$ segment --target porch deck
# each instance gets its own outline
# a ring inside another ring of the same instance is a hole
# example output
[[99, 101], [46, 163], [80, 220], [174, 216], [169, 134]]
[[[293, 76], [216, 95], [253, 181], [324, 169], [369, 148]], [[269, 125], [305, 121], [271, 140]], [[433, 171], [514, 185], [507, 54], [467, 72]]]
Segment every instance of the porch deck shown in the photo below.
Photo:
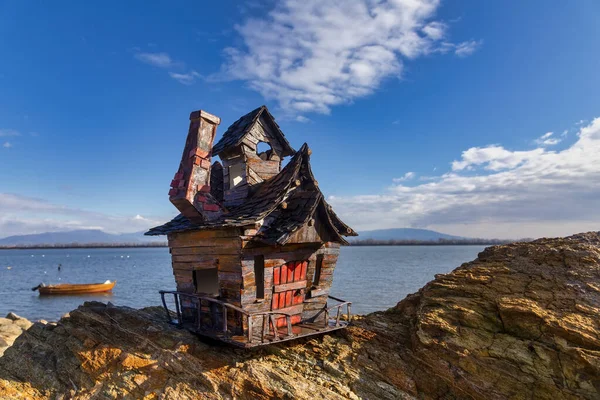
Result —
[[[160, 291], [162, 302], [169, 322], [173, 324], [202, 336], [221, 341], [238, 347], [247, 348], [272, 344], [334, 331], [347, 327], [351, 320], [351, 303], [328, 295], [328, 298], [338, 303], [330, 307], [325, 306], [312, 321], [301, 321], [297, 324], [292, 325], [291, 320], [292, 315], [277, 311], [259, 312], [247, 312], [236, 306], [213, 298], [175, 291]], [[184, 320], [181, 308], [181, 301], [182, 297], [192, 301], [198, 305], [195, 309], [197, 317], [192, 321]], [[241, 316], [246, 333], [241, 335], [229, 326], [227, 315], [232, 312]], [[205, 321], [208, 313], [202, 307], [203, 301], [219, 309], [219, 318], [213, 318], [209, 325]], [[175, 306], [175, 311], [170, 310], [165, 299], [165, 295], [172, 295]], [[277, 327], [277, 320], [281, 318], [285, 318], [286, 325], [282, 327]], [[345, 314], [341, 313], [344, 306], [346, 307]]]

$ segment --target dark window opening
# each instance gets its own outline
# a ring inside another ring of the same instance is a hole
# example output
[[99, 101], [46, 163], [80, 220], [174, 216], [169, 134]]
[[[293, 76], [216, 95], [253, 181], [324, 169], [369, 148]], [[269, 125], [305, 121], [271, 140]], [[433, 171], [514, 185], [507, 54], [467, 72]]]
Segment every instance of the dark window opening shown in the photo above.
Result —
[[210, 268], [208, 269], [201, 269], [193, 271], [193, 281], [196, 293], [201, 294], [218, 295], [219, 293], [218, 268]]
[[315, 272], [313, 280], [313, 287], [318, 287], [321, 275], [322, 266], [323, 260], [323, 254], [318, 254], [317, 257], [316, 263]]
[[264, 299], [264, 255], [254, 256], [254, 268], [256, 287], [256, 299]]

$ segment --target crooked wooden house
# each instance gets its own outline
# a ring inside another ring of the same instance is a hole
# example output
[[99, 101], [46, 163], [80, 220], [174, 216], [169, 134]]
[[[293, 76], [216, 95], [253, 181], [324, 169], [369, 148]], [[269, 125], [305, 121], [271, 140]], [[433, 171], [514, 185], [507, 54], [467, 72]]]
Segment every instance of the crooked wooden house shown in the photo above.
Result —
[[[305, 143], [297, 152], [292, 148], [267, 108], [263, 106], [242, 117], [229, 127], [219, 142], [212, 146], [220, 119], [204, 111], [191, 112], [189, 130], [180, 166], [171, 184], [170, 200], [181, 212], [173, 220], [150, 230], [146, 235], [167, 235], [177, 290], [160, 292], [168, 317], [174, 322], [195, 332], [243, 347], [250, 347], [344, 328], [350, 320], [350, 303], [328, 296], [341, 245], [348, 244], [343, 236], [355, 236], [355, 232], [340, 220], [326, 201], [311, 170], [310, 161], [311, 151]], [[216, 161], [211, 165], [211, 156], [218, 156], [223, 164]], [[282, 168], [282, 161], [290, 156], [289, 162]]]

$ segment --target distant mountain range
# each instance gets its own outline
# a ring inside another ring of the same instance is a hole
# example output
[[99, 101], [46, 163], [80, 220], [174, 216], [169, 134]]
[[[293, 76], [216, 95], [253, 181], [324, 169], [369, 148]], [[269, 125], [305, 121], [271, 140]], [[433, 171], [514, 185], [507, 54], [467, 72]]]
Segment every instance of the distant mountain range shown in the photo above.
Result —
[[36, 245], [54, 245], [77, 244], [117, 244], [122, 243], [133, 244], [166, 242], [166, 237], [160, 236], [143, 236], [144, 232], [140, 232], [121, 234], [112, 234], [104, 232], [100, 230], [73, 230], [75, 231], [55, 232], [51, 232], [36, 234], [11, 236], [0, 239], [0, 246], [10, 246], [23, 245], [27, 246]]
[[440, 239], [456, 240], [467, 239], [466, 237], [455, 236], [442, 233], [431, 230], [410, 228], [396, 228], [392, 229], [384, 229], [358, 232], [360, 236], [351, 238], [350, 241], [371, 239], [376, 240], [406, 240], [429, 241], [436, 241]]
[[[55, 232], [51, 232], [36, 234], [12, 236], [0, 239], [0, 246], [16, 246], [20, 245], [25, 246], [47, 245], [86, 244], [136, 244], [166, 242], [166, 237], [162, 236], [144, 236], [142, 232], [122, 234], [112, 234], [104, 232], [100, 230], [73, 230], [75, 231]], [[436, 241], [440, 239], [466, 239], [462, 237], [449, 235], [431, 230], [407, 228], [397, 228], [395, 229], [389, 229], [375, 230], [359, 232], [359, 236], [350, 238], [350, 241], [371, 239], [378, 240], [403, 240]]]

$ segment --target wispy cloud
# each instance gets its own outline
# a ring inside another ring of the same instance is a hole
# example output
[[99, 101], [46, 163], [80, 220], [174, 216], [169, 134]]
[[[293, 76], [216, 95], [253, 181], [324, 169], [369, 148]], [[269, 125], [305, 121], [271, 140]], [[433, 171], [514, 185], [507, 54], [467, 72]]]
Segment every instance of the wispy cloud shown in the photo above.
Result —
[[452, 163], [452, 170], [441, 175], [437, 179], [414, 186], [406, 186], [400, 181], [381, 194], [368, 194], [350, 197], [337, 197], [329, 199], [339, 213], [356, 229], [372, 229], [408, 226], [433, 228], [468, 236], [499, 237], [517, 238], [562, 235], [579, 231], [600, 229], [600, 211], [597, 206], [600, 195], [600, 117], [579, 129], [576, 142], [562, 151], [549, 151], [542, 147], [523, 151], [510, 151], [499, 145], [469, 148], [462, 153], [460, 159]]
[[4, 148], [10, 148], [14, 146], [9, 142], [7, 141], [8, 142], [4, 142], [2, 146]]
[[398, 183], [398, 182], [402, 182], [414, 179], [415, 175], [416, 176], [414, 172], [406, 172], [402, 177], [398, 178], [393, 178], [393, 182]]
[[202, 77], [197, 71], [193, 70], [185, 71], [186, 67], [184, 62], [176, 61], [166, 52], [145, 52], [137, 51], [134, 55], [135, 58], [147, 64], [160, 68], [169, 70], [168, 75], [179, 83], [186, 85], [193, 85], [198, 79]]
[[401, 77], [405, 60], [412, 60], [424, 55], [439, 52], [443, 46], [448, 53], [452, 48], [457, 56], [465, 56], [475, 51], [482, 42], [470, 41], [455, 45], [446, 40], [448, 25], [433, 19], [439, 4], [438, 0], [334, 1], [307, 0], [303, 1], [286, 0], [276, 3], [276, 7], [263, 18], [250, 18], [236, 28], [245, 43], [245, 48], [226, 48], [225, 53], [228, 60], [223, 66], [220, 78], [246, 80], [252, 89], [260, 93], [266, 98], [278, 101], [282, 108], [291, 113], [319, 112], [328, 113], [331, 107], [373, 93], [387, 77]]
[[[561, 142], [562, 139], [554, 137], [554, 133], [552, 132], [548, 132], [546, 133], [535, 140], [535, 143], [540, 146], [550, 146], [555, 145]], [[563, 131], [563, 135], [564, 137], [564, 133]]]
[[161, 68], [172, 68], [175, 64], [169, 54], [164, 52], [153, 53], [147, 52], [137, 52], [134, 56], [138, 60], [151, 65]]
[[297, 122], [306, 123], [310, 122], [311, 120], [308, 118], [304, 116], [300, 115], [297, 115], [295, 119]]
[[187, 73], [181, 73], [169, 72], [169, 74], [172, 78], [185, 85], [190, 85], [196, 82], [197, 79], [201, 77], [201, 75], [197, 72], [193, 70]]
[[460, 57], [466, 57], [472, 54], [482, 46], [483, 42], [482, 40], [477, 41], [475, 40], [469, 40], [455, 45], [454, 50], [454, 54]]
[[21, 136], [20, 132], [16, 130], [10, 129], [0, 129], [0, 137], [12, 137]]
[[139, 215], [129, 216], [109, 215], [52, 203], [45, 200], [11, 193], [0, 193], [0, 237], [22, 234], [39, 233], [51, 231], [63, 231], [77, 229], [100, 229], [110, 233], [117, 233], [141, 231], [164, 222], [169, 217], [159, 218], [150, 218]]

